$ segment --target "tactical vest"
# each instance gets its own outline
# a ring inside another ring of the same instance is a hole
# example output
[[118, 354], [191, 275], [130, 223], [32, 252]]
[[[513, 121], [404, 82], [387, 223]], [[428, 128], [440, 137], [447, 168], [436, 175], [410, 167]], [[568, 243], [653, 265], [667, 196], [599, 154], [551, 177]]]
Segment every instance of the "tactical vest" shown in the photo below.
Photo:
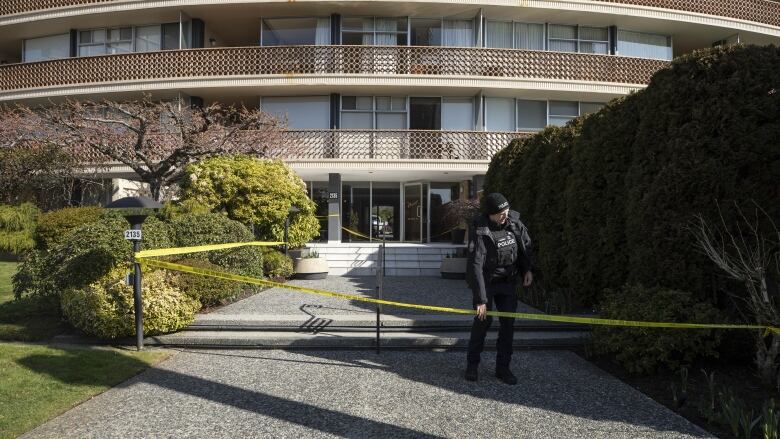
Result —
[[518, 244], [515, 235], [506, 229], [495, 231], [490, 231], [496, 246], [497, 259], [496, 260], [496, 267], [506, 267], [514, 265], [516, 263], [518, 255]]

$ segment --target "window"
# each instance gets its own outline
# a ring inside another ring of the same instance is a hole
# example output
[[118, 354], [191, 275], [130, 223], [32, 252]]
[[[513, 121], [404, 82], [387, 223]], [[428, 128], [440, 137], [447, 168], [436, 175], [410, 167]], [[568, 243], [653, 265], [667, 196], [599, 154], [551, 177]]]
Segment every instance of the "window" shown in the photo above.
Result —
[[180, 43], [179, 39], [180, 35], [180, 27], [179, 23], [167, 23], [161, 25], [162, 37], [162, 50], [176, 50], [180, 48]]
[[282, 19], [263, 19], [261, 22], [262, 27], [261, 36], [261, 45], [266, 46], [311, 45], [326, 45], [330, 44], [330, 18], [284, 18]]
[[562, 126], [567, 122], [579, 116], [579, 106], [577, 101], [549, 101], [549, 110], [548, 121], [549, 125]]
[[562, 126], [574, 118], [599, 111], [606, 104], [597, 102], [589, 102], [546, 100], [534, 100], [492, 97], [485, 97], [485, 131], [533, 131], [540, 130], [549, 125]]
[[527, 100], [517, 99], [517, 130], [523, 131], [542, 130], [547, 124], [547, 101]]
[[671, 36], [629, 31], [620, 29], [618, 30], [617, 55], [624, 56], [657, 59], [672, 60], [672, 43]]
[[411, 19], [411, 45], [416, 46], [441, 46], [442, 41], [441, 34], [441, 20], [437, 19]]
[[118, 28], [84, 30], [78, 31], [78, 56], [88, 56], [108, 54], [128, 53], [133, 51], [133, 27], [122, 27]]
[[159, 51], [161, 47], [161, 43], [162, 33], [160, 25], [154, 25], [150, 26], [136, 27], [135, 38], [135, 51], [140, 52]]
[[475, 39], [474, 24], [473, 20], [453, 20], [431, 19], [416, 19], [411, 19], [411, 45], [418, 46], [437, 46], [460, 47], [473, 47], [475, 44]]
[[407, 45], [407, 18], [401, 18], [369, 17], [359, 18], [350, 17], [346, 18], [342, 21], [342, 43], [346, 45], [385, 45], [389, 46], [402, 45]]
[[605, 54], [609, 54], [609, 42], [608, 29], [599, 27], [589, 27], [581, 26], [579, 29], [579, 52], [586, 53]]
[[609, 45], [608, 28], [604, 27], [594, 27], [571, 25], [566, 25], [550, 24], [548, 27], [549, 37], [548, 42], [550, 51], [609, 54]]
[[406, 98], [402, 96], [341, 96], [341, 128], [348, 129], [406, 129], [407, 115], [407, 107]]
[[604, 107], [605, 103], [584, 102], [580, 102], [580, 115], [584, 115], [594, 113], [598, 111]]
[[500, 131], [504, 132], [509, 131], [515, 131], [515, 100], [510, 98], [485, 97], [485, 110], [486, 114], [485, 121], [485, 126], [487, 131]]
[[24, 40], [23, 59], [24, 62], [31, 62], [67, 58], [70, 56], [70, 34], [66, 34], [56, 35], [30, 39]]
[[330, 98], [327, 96], [297, 96], [293, 97], [263, 97], [261, 101], [261, 109], [287, 122], [287, 128], [294, 129], [328, 129], [330, 121]]
[[495, 21], [487, 20], [486, 37], [486, 47], [497, 48], [509, 48], [529, 50], [544, 50], [544, 24]]

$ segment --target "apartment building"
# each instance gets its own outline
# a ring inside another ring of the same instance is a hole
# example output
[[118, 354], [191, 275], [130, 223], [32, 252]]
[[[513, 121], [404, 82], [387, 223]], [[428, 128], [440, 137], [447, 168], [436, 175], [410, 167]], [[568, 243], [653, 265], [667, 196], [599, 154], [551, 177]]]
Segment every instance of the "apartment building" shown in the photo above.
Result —
[[[285, 118], [296, 148], [277, 152], [305, 181], [324, 218], [321, 240], [332, 244], [369, 240], [344, 233], [342, 225], [379, 240], [446, 249], [452, 238], [441, 218], [451, 200], [476, 196], [492, 155], [513, 139], [600, 109], [607, 101], [646, 87], [653, 73], [667, 65], [673, 57], [718, 44], [777, 44], [780, 40], [780, 3], [764, 0], [451, 0], [382, 1], [122, 0], [8, 0], [0, 8], [0, 102], [42, 102], [70, 97], [124, 99], [151, 92], [152, 96], [201, 106], [215, 101], [256, 106]], [[117, 188], [132, 186], [133, 173], [127, 168], [115, 163], [106, 176]]]

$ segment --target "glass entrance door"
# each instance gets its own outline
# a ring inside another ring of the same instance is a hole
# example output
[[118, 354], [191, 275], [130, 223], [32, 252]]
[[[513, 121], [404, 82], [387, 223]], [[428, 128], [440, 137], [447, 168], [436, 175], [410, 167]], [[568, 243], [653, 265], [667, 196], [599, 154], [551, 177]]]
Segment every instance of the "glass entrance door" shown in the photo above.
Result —
[[423, 187], [421, 183], [409, 184], [404, 185], [404, 237], [404, 241], [409, 242], [422, 242], [423, 230]]

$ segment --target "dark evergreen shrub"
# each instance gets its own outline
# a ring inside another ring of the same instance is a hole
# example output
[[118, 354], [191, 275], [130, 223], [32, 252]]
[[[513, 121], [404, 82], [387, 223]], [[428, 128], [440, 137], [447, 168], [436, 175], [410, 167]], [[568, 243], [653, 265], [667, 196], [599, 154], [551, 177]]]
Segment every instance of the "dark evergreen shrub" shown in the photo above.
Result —
[[[635, 373], [653, 373], [661, 367], [675, 370], [684, 365], [689, 365], [696, 359], [718, 356], [717, 348], [721, 337], [721, 332], [707, 329], [666, 329], [631, 327], [595, 326], [593, 334], [593, 344], [596, 352], [614, 355], [615, 359], [629, 371]], [[693, 323], [718, 323], [722, 321], [720, 313], [710, 303], [698, 301], [695, 295], [689, 292], [637, 286], [627, 286], [617, 290], [606, 290], [603, 295], [601, 317], [611, 319], [662, 322]]]
[[628, 256], [626, 245], [625, 216], [626, 190], [625, 175], [630, 163], [630, 153], [638, 123], [637, 107], [642, 95], [635, 94], [612, 102], [600, 111], [587, 117], [583, 123], [580, 135], [574, 138], [571, 163], [571, 174], [566, 182], [565, 197], [566, 208], [563, 238], [567, 246], [565, 257], [565, 277], [576, 289], [577, 294], [585, 304], [596, 303], [598, 294], [605, 288], [613, 288], [626, 282], [626, 268]]
[[733, 46], [697, 52], [674, 61], [670, 67], [657, 73], [643, 94], [639, 114], [639, 124], [632, 150], [632, 160], [627, 175], [628, 199], [626, 207], [630, 282], [679, 288], [706, 295], [712, 291], [716, 272], [712, 263], [697, 251], [690, 231], [686, 229], [694, 214], [701, 213], [711, 225], [719, 220], [716, 202], [720, 205], [727, 223], [733, 223], [734, 213], [733, 201], [754, 200], [770, 212], [771, 218], [780, 219], [780, 98], [780, 49], [776, 47], [743, 47]]

